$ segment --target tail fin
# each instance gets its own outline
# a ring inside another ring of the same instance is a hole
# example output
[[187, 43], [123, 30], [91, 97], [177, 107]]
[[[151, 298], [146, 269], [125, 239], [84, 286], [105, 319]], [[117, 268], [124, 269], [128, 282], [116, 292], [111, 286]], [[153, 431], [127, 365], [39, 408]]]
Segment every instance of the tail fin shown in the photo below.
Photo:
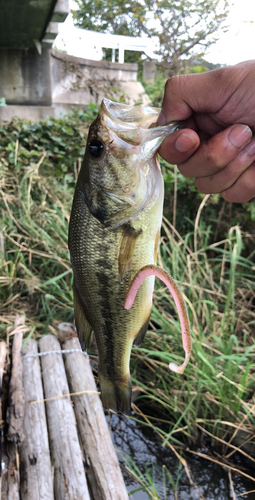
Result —
[[121, 381], [113, 382], [107, 378], [99, 372], [99, 381], [100, 385], [102, 402], [105, 409], [112, 409], [125, 414], [130, 414], [131, 406], [131, 399], [132, 389], [131, 382], [129, 376]]

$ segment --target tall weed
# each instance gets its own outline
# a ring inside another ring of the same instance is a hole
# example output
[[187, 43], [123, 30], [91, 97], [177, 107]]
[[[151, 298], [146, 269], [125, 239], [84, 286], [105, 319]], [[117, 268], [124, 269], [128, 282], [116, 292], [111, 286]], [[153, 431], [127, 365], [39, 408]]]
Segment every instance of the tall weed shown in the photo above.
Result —
[[[177, 174], [177, 221], [174, 227], [171, 222], [172, 216], [165, 218], [163, 224], [159, 262], [177, 281], [185, 296], [192, 330], [193, 345], [191, 360], [183, 376], [169, 372], [168, 362], [182, 362], [184, 354], [181, 344], [180, 326], [172, 300], [162, 283], [156, 283], [150, 327], [142, 347], [133, 347], [131, 363], [133, 385], [138, 395], [133, 405], [133, 417], [159, 434], [165, 446], [189, 447], [196, 442], [211, 442], [230, 456], [238, 450], [243, 455], [251, 454], [255, 431], [254, 379], [255, 375], [254, 350], [255, 302], [253, 233], [249, 233], [236, 223], [219, 231], [219, 220], [215, 217], [217, 201], [214, 197], [196, 198], [198, 216], [185, 218], [185, 210], [190, 215], [189, 208], [183, 205], [189, 185]], [[72, 276], [67, 244], [68, 224], [72, 198], [86, 139], [87, 123], [83, 115], [34, 125], [18, 119], [1, 126], [0, 151], [0, 201], [1, 219], [0, 242], [0, 312], [2, 335], [16, 312], [25, 311], [31, 329], [29, 334], [37, 337], [49, 331], [55, 332], [59, 321], [73, 321]], [[175, 176], [167, 170], [164, 175], [169, 191]], [[182, 218], [178, 216], [180, 203]]]

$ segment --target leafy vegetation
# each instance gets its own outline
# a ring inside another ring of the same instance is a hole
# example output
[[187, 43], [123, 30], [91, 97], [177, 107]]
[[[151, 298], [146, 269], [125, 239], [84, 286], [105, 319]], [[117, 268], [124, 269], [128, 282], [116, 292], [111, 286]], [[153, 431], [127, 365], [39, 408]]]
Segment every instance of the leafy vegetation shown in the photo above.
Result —
[[7, 161], [12, 169], [16, 170], [38, 162], [39, 161], [43, 162], [43, 172], [52, 174], [59, 177], [68, 172], [73, 172], [73, 166], [76, 161], [83, 156], [85, 150], [85, 146], [88, 127], [88, 123], [91, 123], [96, 116], [98, 112], [97, 106], [91, 103], [85, 111], [74, 109], [73, 113], [69, 116], [58, 119], [50, 117], [39, 123], [32, 123], [27, 120], [14, 119], [8, 123], [0, 124], [1, 139], [0, 144], [0, 153], [2, 161]]
[[[133, 418], [152, 429], [161, 437], [163, 445], [172, 448], [186, 471], [182, 452], [198, 442], [215, 446], [223, 456], [216, 459], [231, 471], [231, 457], [237, 453], [254, 463], [254, 436], [255, 422], [254, 399], [255, 365], [254, 359], [255, 331], [254, 232], [247, 230], [247, 224], [255, 216], [254, 202], [229, 208], [217, 196], [205, 197], [197, 193], [190, 179], [186, 179], [162, 162], [166, 188], [166, 215], [163, 224], [159, 262], [178, 282], [185, 295], [192, 329], [193, 345], [192, 358], [183, 376], [179, 376], [169, 371], [169, 361], [181, 362], [184, 355], [181, 345], [180, 330], [173, 302], [161, 283], [157, 283], [149, 331], [142, 346], [132, 350], [131, 368], [133, 384], [139, 394], [133, 404]], [[0, 250], [0, 271], [1, 335], [5, 335], [6, 326], [12, 324], [16, 312], [25, 311], [30, 336], [38, 337], [48, 332], [57, 333], [57, 323], [73, 320], [72, 288], [72, 275], [67, 246], [68, 223], [74, 187], [83, 153], [88, 125], [97, 110], [92, 106], [84, 112], [78, 112], [59, 120], [49, 119], [37, 124], [15, 119], [0, 126], [0, 207], [1, 213]], [[152, 489], [149, 473], [143, 488]], [[204, 457], [215, 461], [215, 456], [208, 454]]]

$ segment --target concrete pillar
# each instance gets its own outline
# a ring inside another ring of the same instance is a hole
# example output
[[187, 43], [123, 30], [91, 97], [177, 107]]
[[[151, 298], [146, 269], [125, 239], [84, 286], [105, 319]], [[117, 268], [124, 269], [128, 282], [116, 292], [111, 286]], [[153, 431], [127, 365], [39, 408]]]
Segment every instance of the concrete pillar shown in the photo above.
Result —
[[0, 97], [4, 97], [7, 105], [11, 104], [49, 106], [51, 105], [51, 82], [50, 59], [50, 49], [42, 49], [42, 53], [40, 56], [36, 48], [24, 49], [0, 48]]
[[148, 84], [150, 84], [154, 83], [156, 72], [156, 61], [154, 60], [150, 60], [148, 61], [144, 61], [143, 64], [143, 81]]

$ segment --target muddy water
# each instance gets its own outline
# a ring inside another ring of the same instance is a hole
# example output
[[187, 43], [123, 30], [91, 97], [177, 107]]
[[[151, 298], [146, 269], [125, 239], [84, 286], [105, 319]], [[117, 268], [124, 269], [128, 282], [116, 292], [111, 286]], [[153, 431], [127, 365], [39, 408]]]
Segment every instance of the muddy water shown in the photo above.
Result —
[[[110, 425], [112, 430], [112, 437], [121, 463], [125, 465], [125, 461], [120, 457], [124, 454], [129, 455], [145, 477], [147, 470], [154, 482], [160, 500], [201, 500], [229, 500], [233, 498], [227, 470], [209, 461], [199, 458], [187, 453], [183, 455], [187, 460], [195, 485], [191, 485], [184, 470], [178, 482], [177, 497], [174, 496], [174, 491], [170, 481], [165, 474], [165, 482], [163, 476], [162, 467], [165, 466], [171, 474], [173, 480], [175, 484], [180, 473], [180, 468], [178, 468], [178, 460], [168, 447], [163, 448], [160, 439], [147, 428], [139, 427], [137, 423], [129, 419], [112, 416]], [[244, 494], [255, 489], [255, 482], [248, 480], [237, 474], [232, 473], [233, 489], [237, 498], [251, 500], [255, 500], [255, 492], [248, 494]], [[127, 474], [123, 473], [128, 491], [131, 492], [139, 488], [139, 484]], [[148, 500], [150, 497], [143, 491], [133, 492], [129, 500]], [[246, 471], [250, 476], [255, 477], [255, 467], [254, 470], [248, 469]], [[203, 453], [209, 452], [205, 448], [196, 450]], [[247, 463], [238, 463], [247, 469]]]

